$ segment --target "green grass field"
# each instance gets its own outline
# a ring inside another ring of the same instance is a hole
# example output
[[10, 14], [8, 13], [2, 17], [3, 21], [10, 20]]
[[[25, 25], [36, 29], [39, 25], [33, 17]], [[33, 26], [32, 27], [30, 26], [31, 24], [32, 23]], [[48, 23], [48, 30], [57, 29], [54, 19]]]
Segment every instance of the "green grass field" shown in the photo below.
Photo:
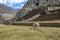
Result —
[[18, 26], [8, 25], [4, 25], [0, 24], [0, 40], [60, 40], [60, 28], [50, 27], [39, 27], [38, 29], [32, 30], [30, 26]]

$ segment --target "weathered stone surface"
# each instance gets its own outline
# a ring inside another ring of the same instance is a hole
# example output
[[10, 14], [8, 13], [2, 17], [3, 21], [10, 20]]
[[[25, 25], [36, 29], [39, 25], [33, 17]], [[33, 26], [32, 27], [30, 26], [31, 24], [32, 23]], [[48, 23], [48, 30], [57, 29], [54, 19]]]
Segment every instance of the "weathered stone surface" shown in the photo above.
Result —
[[[16, 13], [20, 15], [16, 15], [20, 18], [21, 18], [27, 14], [34, 9], [37, 9], [41, 7], [39, 6], [43, 7], [41, 6], [45, 7], [50, 4], [58, 4], [60, 1], [58, 0], [28, 0], [28, 1], [24, 6], [19, 12]], [[44, 8], [43, 9], [44, 11]]]

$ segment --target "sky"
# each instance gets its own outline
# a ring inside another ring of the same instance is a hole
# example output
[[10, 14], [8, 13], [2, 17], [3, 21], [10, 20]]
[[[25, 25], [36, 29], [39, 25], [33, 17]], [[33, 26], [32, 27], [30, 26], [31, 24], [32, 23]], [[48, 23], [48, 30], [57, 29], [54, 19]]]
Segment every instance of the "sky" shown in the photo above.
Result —
[[28, 0], [0, 0], [0, 3], [5, 5], [8, 6], [12, 7], [12, 8], [16, 9], [20, 8], [21, 9]]

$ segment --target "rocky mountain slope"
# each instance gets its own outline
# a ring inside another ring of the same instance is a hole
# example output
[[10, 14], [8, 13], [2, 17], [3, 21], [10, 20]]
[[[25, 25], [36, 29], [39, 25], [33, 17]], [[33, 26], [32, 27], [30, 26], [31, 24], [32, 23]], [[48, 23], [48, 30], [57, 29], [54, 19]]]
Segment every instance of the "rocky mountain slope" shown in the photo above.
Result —
[[1, 21], [3, 17], [4, 20], [9, 20], [14, 17], [17, 11], [17, 10], [14, 9], [8, 6], [6, 6], [2, 4], [0, 4], [0, 19]]
[[[57, 1], [56, 0], [28, 0], [28, 1], [20, 11], [17, 12], [18, 19], [20, 20], [21, 19], [24, 20], [24, 18], [23, 17], [26, 17], [27, 14], [29, 15], [30, 12], [32, 12], [31, 15], [32, 15], [32, 13], [35, 13], [37, 11], [33, 12], [32, 10], [37, 9], [37, 10], [43, 10], [39, 12], [42, 12], [42, 14], [46, 15], [43, 12], [48, 9], [49, 7], [47, 7], [49, 4], [59, 4], [59, 0]], [[46, 14], [49, 14], [49, 12], [46, 12]], [[40, 15], [41, 13], [39, 13]], [[53, 12], [53, 11], [52, 11]], [[38, 12], [37, 13], [38, 13]], [[23, 18], [23, 19], [22, 19]]]
[[8, 6], [6, 6], [2, 4], [0, 4], [0, 13], [15, 13], [16, 11], [16, 10]]

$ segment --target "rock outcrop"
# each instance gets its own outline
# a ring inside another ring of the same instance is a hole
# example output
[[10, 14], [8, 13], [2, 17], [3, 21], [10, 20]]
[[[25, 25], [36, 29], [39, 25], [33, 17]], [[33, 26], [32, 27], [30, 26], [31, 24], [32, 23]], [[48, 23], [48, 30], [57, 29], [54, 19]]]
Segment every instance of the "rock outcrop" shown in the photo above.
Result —
[[[17, 16], [19, 20], [29, 13], [30, 12], [35, 9], [39, 10], [38, 9], [44, 10], [42, 12], [47, 8], [48, 10], [47, 6], [50, 4], [59, 4], [60, 1], [58, 0], [28, 0], [28, 1], [24, 6], [22, 9], [17, 12]], [[36, 11], [35, 10], [35, 12], [36, 12]], [[41, 11], [40, 10], [40, 12], [41, 12]], [[31, 12], [31, 14], [32, 14], [32, 13]]]

